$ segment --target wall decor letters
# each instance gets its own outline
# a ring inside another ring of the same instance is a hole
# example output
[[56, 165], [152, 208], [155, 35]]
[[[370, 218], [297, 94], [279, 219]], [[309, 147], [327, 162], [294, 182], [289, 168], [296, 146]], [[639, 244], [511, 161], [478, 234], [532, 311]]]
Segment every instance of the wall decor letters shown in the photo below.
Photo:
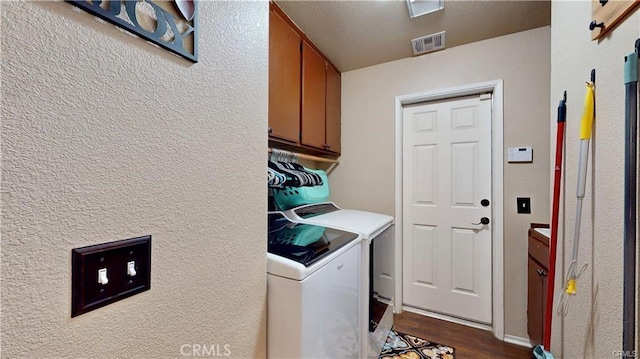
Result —
[[197, 62], [198, 56], [197, 36], [198, 32], [198, 14], [196, 0], [155, 1], [149, 0], [65, 0], [69, 3], [115, 25], [123, 28], [134, 34], [154, 43], [165, 49], [173, 52], [193, 62]]

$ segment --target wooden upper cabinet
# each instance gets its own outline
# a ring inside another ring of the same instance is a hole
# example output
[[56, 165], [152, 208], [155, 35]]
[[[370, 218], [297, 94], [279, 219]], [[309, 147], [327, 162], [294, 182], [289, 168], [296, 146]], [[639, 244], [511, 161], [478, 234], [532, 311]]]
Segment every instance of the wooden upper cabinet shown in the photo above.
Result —
[[269, 114], [269, 135], [277, 138], [296, 143], [300, 141], [300, 112], [301, 90], [300, 84], [301, 76], [301, 69], [300, 65], [301, 57], [300, 46], [302, 38], [289, 24], [280, 13], [271, 9], [269, 20]]
[[302, 121], [301, 144], [309, 146], [324, 149], [326, 144], [325, 139], [325, 106], [326, 94], [325, 90], [326, 78], [326, 63], [324, 58], [312, 47], [305, 41], [303, 41], [302, 50]]
[[341, 151], [341, 75], [332, 65], [327, 66], [326, 79], [326, 149], [333, 152], [340, 153]]
[[341, 124], [341, 78], [340, 73], [284, 13], [276, 4], [270, 2], [269, 45], [269, 139], [277, 142], [301, 148], [306, 151], [329, 155], [340, 154]]

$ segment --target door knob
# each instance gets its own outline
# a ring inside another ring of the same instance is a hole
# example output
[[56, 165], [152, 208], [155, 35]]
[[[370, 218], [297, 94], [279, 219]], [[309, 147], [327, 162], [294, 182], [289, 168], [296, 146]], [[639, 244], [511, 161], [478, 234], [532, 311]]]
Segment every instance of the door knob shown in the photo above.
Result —
[[486, 217], [482, 217], [480, 221], [480, 223], [471, 223], [474, 225], [481, 225], [479, 224], [486, 225], [490, 223], [490, 222], [489, 218]]
[[488, 199], [482, 199], [480, 202], [480, 204], [484, 207], [485, 207], [489, 206], [490, 202]]

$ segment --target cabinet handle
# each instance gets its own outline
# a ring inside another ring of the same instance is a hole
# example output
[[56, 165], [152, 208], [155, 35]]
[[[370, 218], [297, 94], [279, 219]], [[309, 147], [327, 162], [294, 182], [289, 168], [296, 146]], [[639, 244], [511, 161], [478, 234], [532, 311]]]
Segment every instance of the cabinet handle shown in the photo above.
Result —
[[332, 146], [328, 144], [324, 144], [323, 147], [326, 149], [330, 149], [331, 147]]
[[538, 275], [543, 277], [547, 276], [547, 274], [544, 270], [538, 269], [536, 269], [536, 271]]
[[273, 130], [272, 127], [268, 127], [268, 133], [269, 135], [272, 134]]

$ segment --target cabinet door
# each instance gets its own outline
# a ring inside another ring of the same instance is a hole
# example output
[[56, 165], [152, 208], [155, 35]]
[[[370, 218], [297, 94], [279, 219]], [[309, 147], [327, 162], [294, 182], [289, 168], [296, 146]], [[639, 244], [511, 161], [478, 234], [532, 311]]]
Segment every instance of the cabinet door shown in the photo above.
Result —
[[302, 144], [317, 148], [324, 149], [325, 141], [325, 103], [326, 63], [323, 57], [303, 40], [302, 55], [302, 116], [301, 120], [302, 126], [301, 140]]
[[284, 19], [279, 13], [270, 10], [269, 32], [269, 124], [271, 136], [297, 143], [299, 142], [300, 130], [300, 84], [301, 70], [300, 66], [301, 56], [300, 49], [301, 37]]
[[528, 259], [528, 293], [527, 316], [527, 328], [530, 341], [533, 346], [542, 343], [544, 327], [544, 319], [546, 308], [547, 278], [547, 270], [529, 256]]
[[340, 142], [341, 144], [341, 74], [332, 66], [327, 66], [326, 93], [326, 139], [327, 149], [333, 152], [340, 153], [341, 149]]

